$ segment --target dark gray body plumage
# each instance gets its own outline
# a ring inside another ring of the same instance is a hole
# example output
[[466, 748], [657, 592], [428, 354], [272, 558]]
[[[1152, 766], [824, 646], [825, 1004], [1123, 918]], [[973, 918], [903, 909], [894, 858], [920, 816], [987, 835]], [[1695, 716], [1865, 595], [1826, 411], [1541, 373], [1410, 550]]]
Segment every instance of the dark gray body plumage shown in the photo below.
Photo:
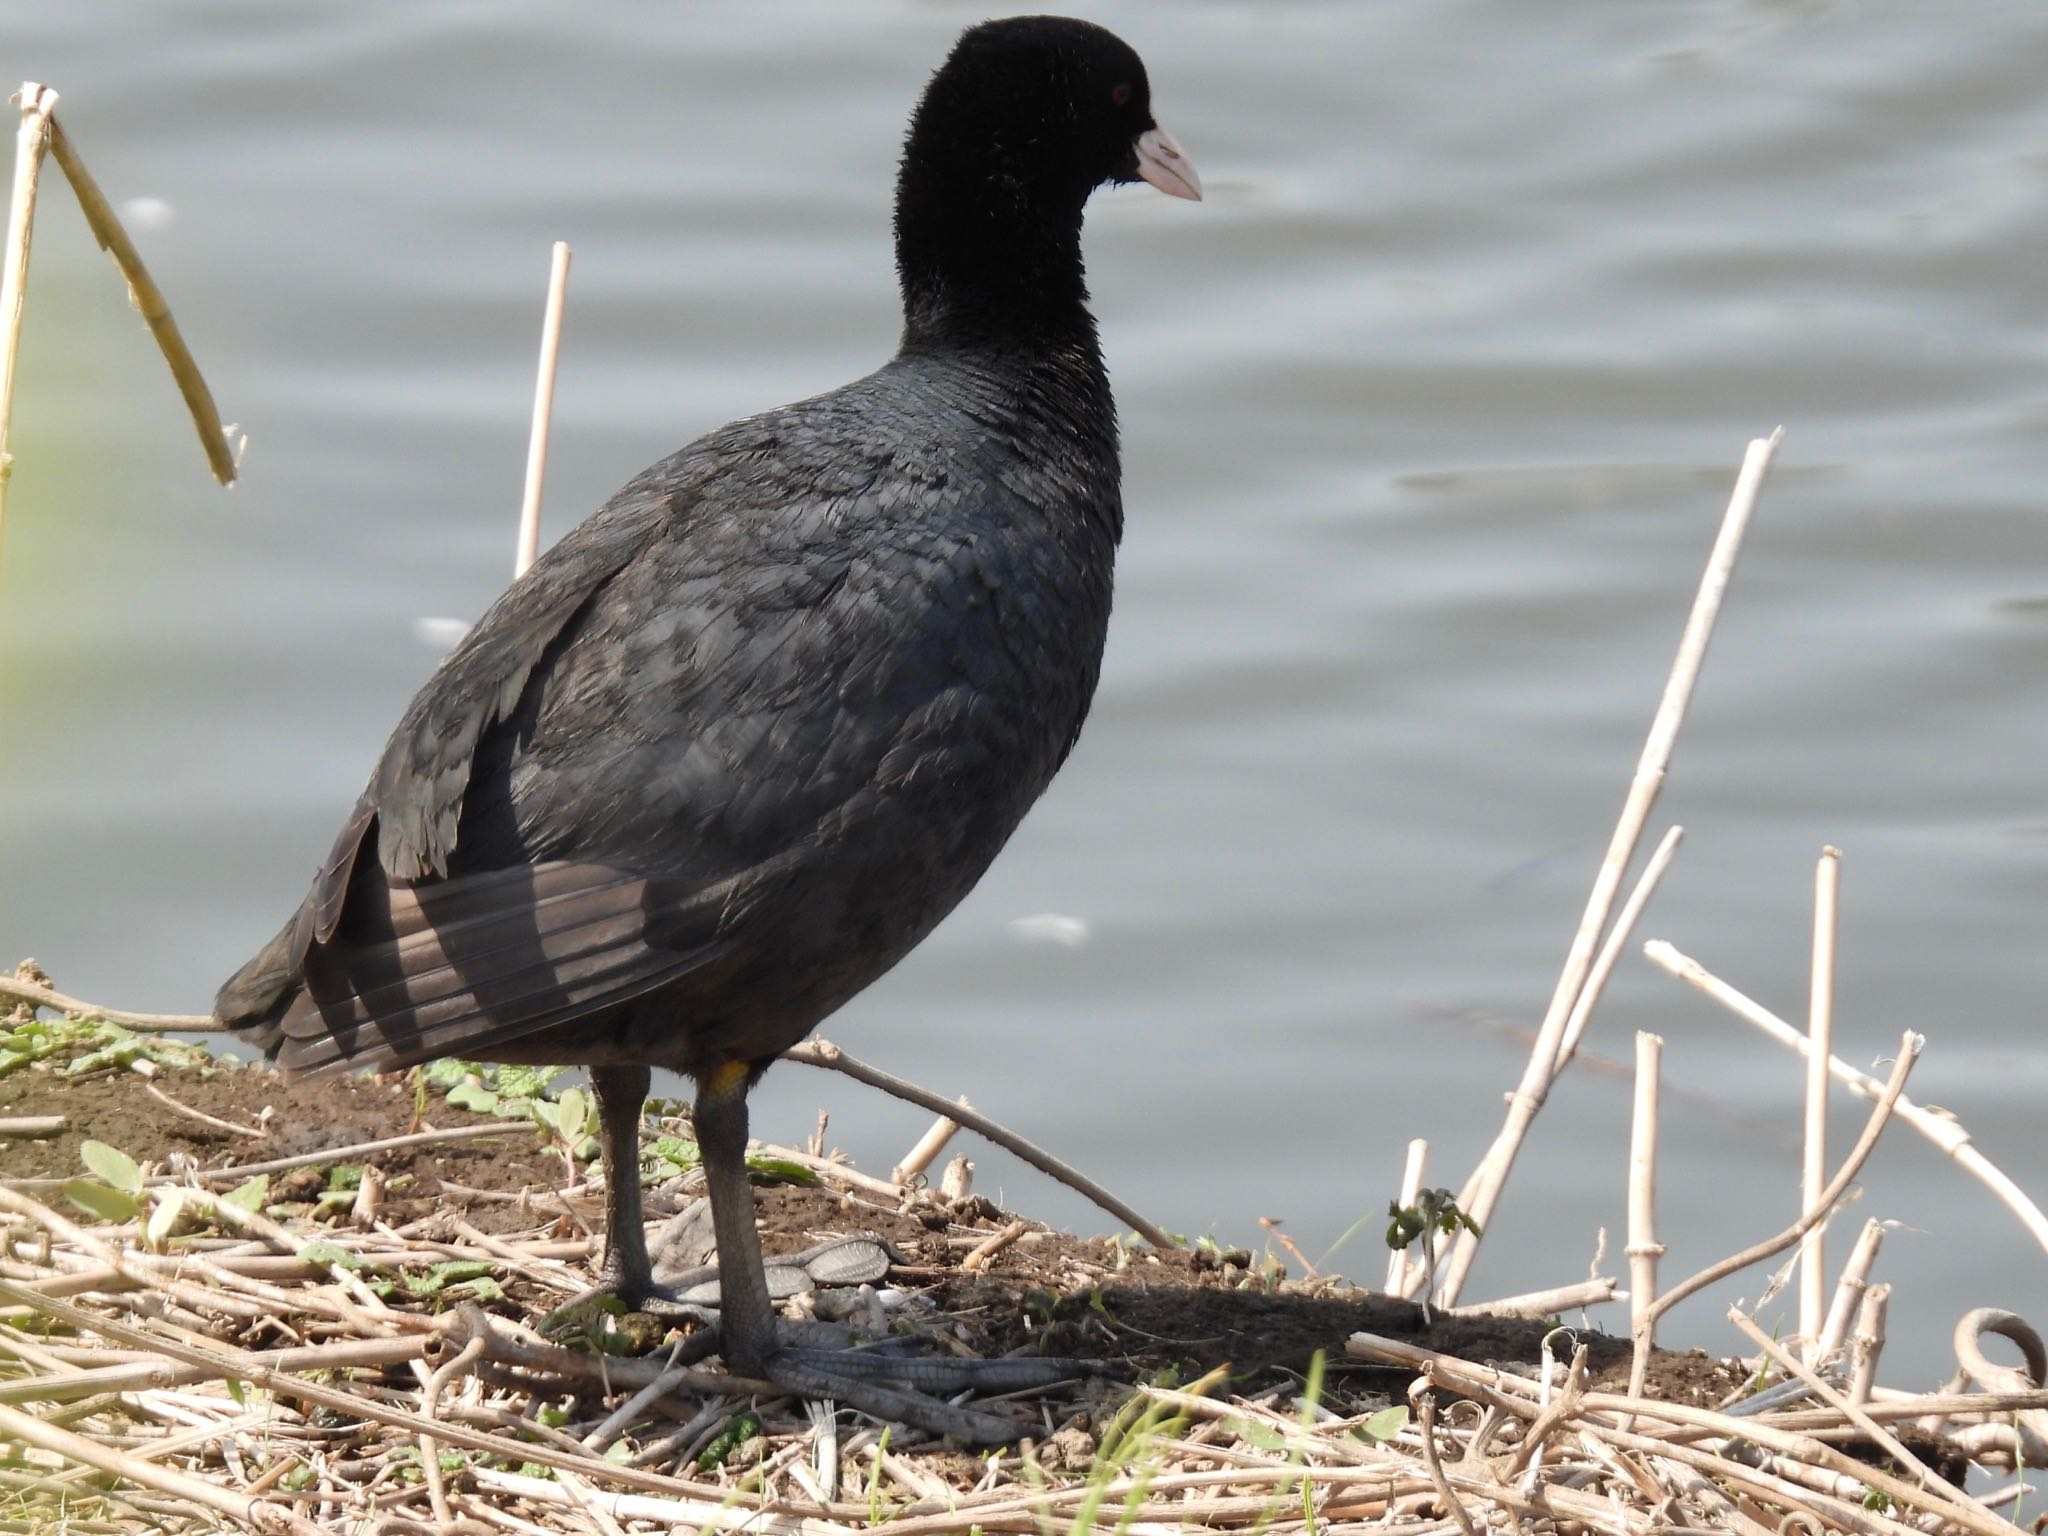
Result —
[[282, 933], [222, 989], [215, 1011], [289, 1068], [393, 1067], [444, 1055], [706, 1069], [734, 1059], [762, 1065], [905, 955], [973, 886], [1068, 754], [1097, 683], [1121, 521], [1114, 415], [1091, 324], [1023, 346], [908, 350], [872, 376], [817, 398], [728, 425], [648, 469], [554, 547], [493, 606], [415, 698], [306, 901]]

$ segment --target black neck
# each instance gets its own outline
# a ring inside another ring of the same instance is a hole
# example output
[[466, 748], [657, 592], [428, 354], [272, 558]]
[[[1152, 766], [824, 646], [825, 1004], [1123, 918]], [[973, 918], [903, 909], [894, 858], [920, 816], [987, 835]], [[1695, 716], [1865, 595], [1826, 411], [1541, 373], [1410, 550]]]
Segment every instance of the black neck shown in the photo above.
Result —
[[1014, 178], [992, 176], [987, 166], [951, 163], [939, 156], [918, 157], [915, 137], [897, 185], [896, 253], [905, 317], [905, 350], [976, 343], [1071, 352], [1077, 345], [1093, 355], [1097, 342], [1079, 246], [1085, 190], [1035, 194]]

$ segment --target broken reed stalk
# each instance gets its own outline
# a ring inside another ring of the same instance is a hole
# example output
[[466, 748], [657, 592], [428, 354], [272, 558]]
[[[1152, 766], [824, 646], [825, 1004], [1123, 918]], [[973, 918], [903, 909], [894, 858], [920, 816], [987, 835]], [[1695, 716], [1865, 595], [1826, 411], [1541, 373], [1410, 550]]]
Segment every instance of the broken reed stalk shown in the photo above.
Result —
[[53, 116], [50, 121], [50, 152], [70, 183], [98, 245], [111, 256], [128, 288], [131, 302], [155, 338], [183, 398], [216, 481], [224, 486], [235, 482], [241, 439], [231, 440], [206, 381], [183, 338], [163, 296], [111, 206], [71, 144], [60, 121]]
[[1882, 1131], [1902, 1097], [1904, 1085], [1924, 1045], [1924, 1037], [1908, 1030], [1902, 1037], [1899, 1054], [1861, 1135], [1835, 1176], [1825, 1188], [1817, 1205], [1780, 1233], [1706, 1268], [1656, 1299], [1648, 1308], [1646, 1324], [1651, 1325], [1672, 1307], [1715, 1282], [1778, 1253], [1798, 1242], [1813, 1225], [1828, 1217], [1873, 1151]]
[[195, 1015], [140, 1013], [102, 1007], [65, 995], [50, 988], [0, 973], [0, 997], [74, 1016], [99, 1018], [139, 1033], [220, 1031], [220, 1024], [209, 1016]]
[[552, 247], [549, 288], [545, 307], [515, 563], [515, 578], [524, 575], [539, 553], [540, 515], [571, 248], [559, 240]]
[[[1831, 1059], [1840, 850], [1825, 845], [1816, 866], [1805, 1091], [1801, 1195], [1804, 1210], [1811, 1211], [1826, 1181], [1826, 1142], [1829, 1080], [1827, 1063]], [[1825, 1264], [1825, 1223], [1817, 1223], [1803, 1240], [1800, 1260], [1799, 1331], [1806, 1342], [1808, 1364], [1817, 1364], [1827, 1298]]]
[[[958, 1120], [946, 1113], [940, 1115], [914, 1146], [892, 1170], [890, 1177], [893, 1182], [906, 1185], [926, 1171], [961, 1127]], [[959, 1099], [960, 1106], [967, 1107], [968, 1101], [964, 1095]]]
[[[1401, 1208], [1412, 1207], [1419, 1196], [1427, 1164], [1428, 1141], [1417, 1137], [1409, 1142], [1396, 1203]], [[1408, 1294], [1410, 1256], [1408, 1247], [1390, 1249], [1384, 1288], [1387, 1294], [1400, 1296]]]
[[1650, 857], [1614, 923], [1567, 1022], [1558, 1056], [1557, 1070], [1561, 1072], [1574, 1057], [1594, 1007], [1652, 895], [1660, 883], [1684, 835], [1683, 827], [1675, 824], [1669, 828]]
[[[2048, 1215], [2005, 1173], [1990, 1162], [1972, 1142], [1969, 1132], [1953, 1119], [1902, 1097], [1895, 1112], [1959, 1165], [1985, 1184], [2024, 1225], [2044, 1251], [2048, 1253]], [[1811, 1048], [1805, 1034], [1662, 939], [1645, 942], [1643, 952], [1650, 961], [1701, 991], [1788, 1048], [1805, 1055]], [[1865, 1100], [1876, 1098], [1882, 1089], [1876, 1079], [1834, 1056], [1827, 1063], [1831, 1076]]]
[[1860, 1408], [1868, 1404], [1872, 1393], [1877, 1365], [1885, 1340], [1885, 1329], [1890, 1287], [1889, 1283], [1880, 1283], [1865, 1289], [1858, 1311], [1858, 1319], [1852, 1341], [1848, 1398]]
[[[1782, 426], [1766, 438], [1751, 441], [1682, 634], [1676, 656], [1618, 819], [1521, 1081], [1511, 1096], [1506, 1121], [1470, 1181], [1460, 1207], [1482, 1234], [1496, 1210], [1517, 1153], [1556, 1076], [1566, 1025], [1589, 976], [1597, 946], [1664, 779], [1758, 493], [1784, 432]], [[1480, 1237], [1461, 1229], [1444, 1266], [1438, 1296], [1443, 1305], [1455, 1304], [1475, 1257]]]
[[1842, 1346], [1861, 1297], [1865, 1292], [1885, 1231], [1884, 1222], [1871, 1218], [1865, 1224], [1838, 1279], [1832, 1302], [1810, 1361], [1818, 1369]]
[[1630, 1396], [1641, 1396], [1645, 1387], [1650, 1352], [1654, 1345], [1656, 1315], [1652, 1307], [1656, 1294], [1658, 1263], [1665, 1250], [1657, 1240], [1655, 1226], [1655, 1198], [1662, 1038], [1644, 1030], [1636, 1034], [1636, 1068], [1629, 1169], [1627, 1258], [1630, 1266], [1632, 1356], [1629, 1389]]
[[5, 501], [13, 463], [9, 447], [16, 372], [23, 321], [32, 234], [42, 160], [50, 139], [51, 115], [58, 93], [26, 81], [12, 101], [20, 110], [4, 262], [0, 267], [0, 528], [4, 528]]

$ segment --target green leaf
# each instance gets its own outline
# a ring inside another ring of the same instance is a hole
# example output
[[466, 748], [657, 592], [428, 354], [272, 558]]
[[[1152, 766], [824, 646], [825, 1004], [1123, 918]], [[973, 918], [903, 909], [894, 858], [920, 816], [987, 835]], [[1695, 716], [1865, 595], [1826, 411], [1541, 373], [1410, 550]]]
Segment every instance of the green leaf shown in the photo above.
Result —
[[1273, 1427], [1258, 1421], [1243, 1421], [1231, 1420], [1230, 1426], [1234, 1432], [1263, 1450], [1270, 1452], [1278, 1452], [1286, 1449], [1286, 1437]]
[[96, 1219], [111, 1222], [124, 1222], [134, 1218], [139, 1208], [139, 1201], [135, 1195], [85, 1179], [70, 1179], [63, 1185], [62, 1192], [66, 1200]]
[[700, 1165], [701, 1159], [699, 1148], [695, 1142], [686, 1138], [671, 1136], [658, 1137], [648, 1145], [648, 1151], [680, 1172], [690, 1172]]
[[758, 1179], [770, 1179], [805, 1186], [816, 1186], [821, 1183], [820, 1176], [810, 1168], [787, 1159], [764, 1153], [749, 1153], [746, 1158], [746, 1165], [750, 1175]]
[[223, 1197], [224, 1202], [252, 1214], [261, 1211], [269, 1188], [269, 1175], [257, 1175], [245, 1181]]
[[86, 1167], [111, 1188], [133, 1195], [138, 1194], [142, 1188], [142, 1176], [139, 1166], [128, 1154], [104, 1142], [88, 1139], [80, 1146], [80, 1156]]
[[582, 1088], [572, 1087], [561, 1094], [557, 1102], [556, 1129], [565, 1142], [574, 1143], [583, 1138], [590, 1125], [590, 1097]]
[[537, 1098], [545, 1095], [550, 1085], [567, 1071], [566, 1067], [539, 1065], [533, 1066], [505, 1065], [497, 1068], [493, 1082], [500, 1094], [509, 1097]]
[[436, 1296], [448, 1285], [490, 1277], [493, 1268], [487, 1261], [471, 1260], [449, 1260], [434, 1264], [421, 1271], [401, 1271], [398, 1276], [399, 1282], [410, 1296], [420, 1299]]
[[247, 1394], [243, 1383], [235, 1378], [230, 1377], [225, 1379], [224, 1384], [231, 1399], [237, 1407], [246, 1409], [247, 1403]]
[[497, 1094], [475, 1082], [466, 1079], [457, 1083], [446, 1092], [446, 1100], [452, 1106], [468, 1109], [480, 1114], [489, 1114], [497, 1112], [500, 1100]]
[[1409, 1409], [1404, 1405], [1394, 1405], [1373, 1414], [1358, 1427], [1357, 1432], [1361, 1438], [1373, 1443], [1381, 1443], [1393, 1440], [1408, 1425]]
[[419, 1070], [425, 1082], [444, 1091], [461, 1083], [473, 1074], [480, 1074], [483, 1069], [477, 1064], [456, 1058], [444, 1058], [424, 1064]]
[[298, 1252], [297, 1257], [305, 1262], [318, 1265], [331, 1269], [358, 1271], [371, 1267], [359, 1256], [333, 1243], [322, 1241], [314, 1241], [303, 1246]]
[[359, 1163], [334, 1164], [327, 1172], [327, 1188], [328, 1192], [347, 1191], [353, 1192], [360, 1188], [365, 1166]]

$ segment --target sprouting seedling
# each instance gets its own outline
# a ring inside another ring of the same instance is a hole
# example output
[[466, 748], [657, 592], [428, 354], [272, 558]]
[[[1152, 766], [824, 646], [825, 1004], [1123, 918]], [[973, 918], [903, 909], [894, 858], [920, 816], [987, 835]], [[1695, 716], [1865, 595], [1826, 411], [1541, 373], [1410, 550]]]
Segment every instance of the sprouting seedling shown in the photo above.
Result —
[[80, 1160], [94, 1177], [67, 1179], [62, 1192], [67, 1201], [100, 1221], [118, 1222], [133, 1220], [140, 1208], [144, 1180], [139, 1165], [127, 1153], [102, 1141], [87, 1140], [79, 1147]]
[[[1481, 1227], [1461, 1210], [1452, 1191], [1444, 1188], [1419, 1190], [1412, 1204], [1404, 1206], [1397, 1201], [1390, 1201], [1386, 1243], [1390, 1250], [1404, 1251], [1420, 1237], [1427, 1238], [1440, 1234], [1450, 1236], [1462, 1231], [1481, 1236]], [[1435, 1287], [1436, 1244], [1425, 1239], [1422, 1248], [1425, 1277], [1422, 1293], [1425, 1323], [1431, 1321], [1429, 1298]]]

